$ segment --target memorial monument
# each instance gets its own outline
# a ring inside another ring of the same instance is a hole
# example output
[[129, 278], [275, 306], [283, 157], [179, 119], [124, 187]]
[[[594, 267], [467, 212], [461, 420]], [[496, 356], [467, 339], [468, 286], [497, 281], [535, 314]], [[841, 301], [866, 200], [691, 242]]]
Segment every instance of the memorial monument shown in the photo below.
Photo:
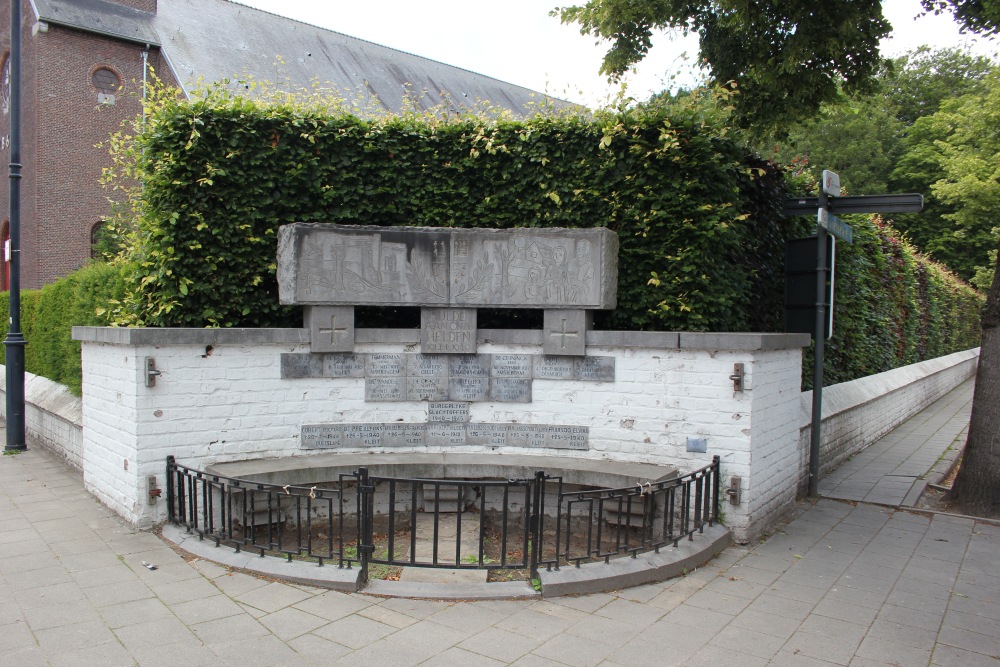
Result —
[[[281, 304], [304, 306], [306, 326], [310, 333], [310, 352], [282, 354], [281, 378], [363, 378], [365, 402], [428, 401], [427, 423], [338, 423], [303, 425], [301, 436], [302, 449], [376, 448], [468, 445], [587, 450], [589, 429], [585, 426], [469, 422], [471, 402], [531, 403], [534, 378], [592, 382], [614, 382], [615, 358], [587, 355], [586, 338], [594, 310], [616, 307], [618, 237], [606, 228], [486, 230], [384, 227], [297, 223], [280, 227], [278, 239], [278, 279]], [[355, 353], [354, 306], [369, 305], [421, 307], [420, 353]], [[477, 310], [478, 306], [494, 308], [544, 308], [543, 355], [480, 353], [477, 348]]]

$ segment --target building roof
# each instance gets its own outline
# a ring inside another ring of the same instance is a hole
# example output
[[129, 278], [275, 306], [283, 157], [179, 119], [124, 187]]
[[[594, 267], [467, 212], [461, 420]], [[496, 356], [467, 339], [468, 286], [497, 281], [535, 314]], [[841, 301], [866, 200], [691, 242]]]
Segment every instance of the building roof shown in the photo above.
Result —
[[355, 104], [358, 114], [375, 111], [398, 111], [404, 107], [404, 98], [419, 109], [429, 109], [447, 99], [453, 107], [473, 107], [482, 102], [523, 114], [540, 103], [552, 101], [560, 106], [572, 106], [567, 102], [551, 99], [535, 91], [456, 67], [226, 0], [159, 0], [156, 14], [143, 12], [106, 0], [32, 0], [39, 20], [159, 47], [184, 91], [189, 95], [199, 82], [229, 81], [232, 88], [243, 87], [248, 79], [271, 82], [284, 89], [303, 90], [319, 86], [334, 90]]
[[160, 43], [151, 22], [153, 15], [116, 3], [103, 0], [31, 0], [38, 21], [72, 28], [158, 47]]

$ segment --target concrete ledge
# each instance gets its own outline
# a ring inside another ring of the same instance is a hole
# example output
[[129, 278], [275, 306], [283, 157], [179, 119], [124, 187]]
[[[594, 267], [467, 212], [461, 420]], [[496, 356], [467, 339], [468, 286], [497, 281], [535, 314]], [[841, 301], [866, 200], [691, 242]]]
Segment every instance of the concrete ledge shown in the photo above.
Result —
[[472, 584], [409, 583], [402, 581], [370, 580], [361, 592], [378, 596], [441, 600], [482, 600], [527, 599], [541, 597], [541, 593], [535, 590], [526, 582], [500, 582]]
[[[963, 374], [963, 380], [975, 373], [980, 348], [974, 348], [842, 383], [825, 387], [823, 391], [823, 417], [824, 421], [839, 414], [885, 397], [895, 391], [909, 387], [939, 373], [951, 370], [957, 366], [966, 365], [967, 369]], [[808, 428], [811, 422], [812, 400], [812, 390], [801, 393], [801, 414], [800, 423], [803, 428]]]
[[536, 471], [561, 472], [564, 483], [613, 488], [620, 488], [676, 476], [678, 471], [672, 467], [646, 464], [536, 455], [448, 453], [341, 454], [335, 453], [274, 459], [261, 459], [214, 464], [205, 468], [206, 473], [270, 484], [303, 486], [337, 479], [340, 473], [352, 473], [360, 467], [367, 467], [371, 475], [391, 477], [498, 479], [531, 478]]
[[[309, 344], [309, 329], [139, 328], [87, 327], [72, 327], [73, 340], [135, 346], [182, 345]], [[809, 345], [809, 336], [804, 334], [642, 332], [631, 331], [588, 331], [587, 344], [593, 346], [666, 349], [700, 349], [746, 351], [801, 348]], [[543, 331], [518, 329], [479, 329], [477, 336], [479, 344], [506, 344], [543, 345]], [[374, 344], [415, 344], [420, 342], [420, 329], [402, 329], [360, 328], [356, 330], [356, 342]]]
[[360, 569], [340, 569], [335, 562], [321, 567], [314, 562], [298, 561], [290, 561], [275, 557], [264, 557], [243, 551], [237, 552], [227, 545], [216, 547], [213, 541], [199, 539], [197, 534], [187, 533], [184, 528], [167, 523], [162, 530], [163, 538], [189, 553], [225, 566], [247, 571], [252, 573], [302, 584], [328, 588], [345, 592], [357, 592], [360, 587]]
[[731, 534], [727, 527], [718, 524], [706, 527], [703, 533], [695, 535], [693, 540], [682, 540], [676, 548], [668, 546], [661, 549], [659, 553], [651, 552], [639, 555], [635, 558], [623, 557], [613, 559], [608, 563], [590, 563], [577, 567], [563, 567], [557, 571], [544, 571], [539, 573], [544, 597], [592, 593], [627, 588], [677, 577], [706, 563], [731, 544]]
[[[66, 387], [47, 378], [25, 372], [25, 418], [26, 438], [28, 446], [40, 446], [57, 454], [76, 470], [83, 470], [82, 400], [69, 392]], [[5, 366], [0, 365], [0, 416], [6, 419], [6, 379]]]

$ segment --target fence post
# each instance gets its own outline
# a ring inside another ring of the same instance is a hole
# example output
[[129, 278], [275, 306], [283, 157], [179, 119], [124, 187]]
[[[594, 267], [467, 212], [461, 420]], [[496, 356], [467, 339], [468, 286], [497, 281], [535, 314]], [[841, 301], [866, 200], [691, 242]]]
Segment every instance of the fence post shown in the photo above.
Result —
[[175, 457], [169, 454], [166, 459], [166, 496], [168, 507], [168, 519], [173, 523], [177, 524], [174, 503], [175, 497], [175, 487], [174, 483], [175, 467]]
[[721, 460], [719, 455], [714, 455], [712, 463], [713, 474], [712, 495], [712, 509], [710, 525], [714, 525], [714, 522], [719, 521], [719, 514], [720, 510], [719, 505], [720, 480], [721, 474]]
[[535, 580], [538, 576], [538, 563], [540, 558], [543, 529], [541, 512], [543, 508], [544, 488], [546, 475], [544, 471], [536, 471], [533, 484], [532, 505], [529, 514], [531, 542], [529, 576]]
[[360, 580], [363, 586], [368, 580], [368, 568], [370, 556], [374, 552], [373, 533], [374, 493], [374, 485], [371, 484], [367, 468], [363, 467], [358, 469], [358, 507], [360, 532], [358, 546], [358, 552], [361, 570]]

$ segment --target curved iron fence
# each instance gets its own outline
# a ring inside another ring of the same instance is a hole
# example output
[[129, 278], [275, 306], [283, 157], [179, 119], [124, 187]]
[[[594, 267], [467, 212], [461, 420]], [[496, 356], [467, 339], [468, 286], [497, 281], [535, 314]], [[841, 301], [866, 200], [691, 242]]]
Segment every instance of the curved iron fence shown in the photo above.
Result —
[[169, 521], [220, 545], [322, 564], [334, 561], [343, 568], [361, 567], [363, 581], [372, 567], [381, 567], [380, 575], [392, 579], [394, 568], [417, 567], [458, 569], [523, 570], [527, 578], [536, 576], [539, 568], [554, 569], [631, 556], [679, 543], [719, 521], [719, 456], [710, 465], [680, 477], [618, 489], [577, 488], [564, 483], [562, 478], [539, 471], [532, 478], [501, 480], [375, 477], [364, 467], [328, 483], [308, 487], [267, 484], [211, 474], [179, 464], [171, 456], [167, 458], [167, 496]]

